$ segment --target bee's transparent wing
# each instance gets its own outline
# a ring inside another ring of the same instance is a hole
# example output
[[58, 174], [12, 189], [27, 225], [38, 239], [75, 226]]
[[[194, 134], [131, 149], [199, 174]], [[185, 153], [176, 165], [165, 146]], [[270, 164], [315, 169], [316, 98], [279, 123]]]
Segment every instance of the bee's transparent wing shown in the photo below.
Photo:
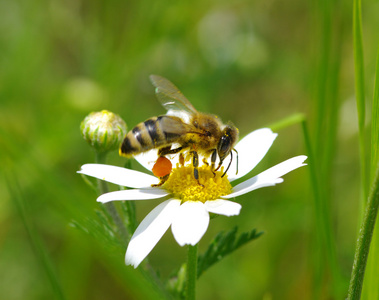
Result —
[[184, 122], [179, 118], [175, 116], [163, 116], [163, 117], [160, 121], [160, 126], [162, 131], [165, 132], [167, 138], [170, 140], [170, 137], [175, 138], [176, 135], [179, 136], [192, 132], [194, 132], [194, 127], [191, 125]]
[[176, 111], [183, 111], [187, 112], [191, 114], [197, 114], [197, 111], [189, 101], [175, 85], [167, 79], [163, 77], [156, 75], [150, 75], [150, 79], [152, 83], [156, 88], [156, 95], [159, 101], [167, 111], [171, 110]]

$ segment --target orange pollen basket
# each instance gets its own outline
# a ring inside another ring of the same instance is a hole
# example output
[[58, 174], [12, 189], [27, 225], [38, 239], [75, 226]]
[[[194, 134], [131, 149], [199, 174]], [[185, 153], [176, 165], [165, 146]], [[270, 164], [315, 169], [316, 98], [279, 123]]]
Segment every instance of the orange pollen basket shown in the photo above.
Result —
[[159, 157], [154, 165], [152, 169], [153, 174], [157, 177], [163, 177], [171, 173], [172, 169], [172, 164], [170, 160], [165, 157]]

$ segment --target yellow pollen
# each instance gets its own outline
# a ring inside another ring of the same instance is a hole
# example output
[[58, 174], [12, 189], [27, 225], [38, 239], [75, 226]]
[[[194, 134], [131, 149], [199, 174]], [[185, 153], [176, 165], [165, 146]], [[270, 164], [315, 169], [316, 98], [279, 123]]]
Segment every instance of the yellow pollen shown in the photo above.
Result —
[[194, 177], [194, 170], [193, 166], [180, 166], [177, 164], [176, 168], [173, 169], [168, 179], [163, 186], [166, 190], [170, 191], [175, 197], [183, 201], [200, 201], [204, 203], [209, 200], [215, 200], [224, 195], [230, 194], [232, 188], [227, 176], [221, 177], [223, 173], [223, 170], [213, 173], [210, 166], [204, 165], [198, 168], [199, 178], [198, 182]]

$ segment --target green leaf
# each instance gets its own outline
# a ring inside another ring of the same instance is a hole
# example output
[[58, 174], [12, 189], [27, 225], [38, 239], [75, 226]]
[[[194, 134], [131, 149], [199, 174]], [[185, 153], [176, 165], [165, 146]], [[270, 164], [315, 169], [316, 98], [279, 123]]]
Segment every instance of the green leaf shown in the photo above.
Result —
[[237, 237], [237, 232], [238, 228], [236, 227], [231, 230], [225, 233], [221, 232], [216, 236], [209, 246], [205, 253], [199, 256], [198, 261], [198, 269], [197, 273], [198, 279], [202, 273], [210, 267], [217, 262], [221, 260], [226, 256], [239, 248], [245, 244], [261, 236], [264, 232], [257, 232], [255, 228], [250, 232], [245, 232], [241, 234]]

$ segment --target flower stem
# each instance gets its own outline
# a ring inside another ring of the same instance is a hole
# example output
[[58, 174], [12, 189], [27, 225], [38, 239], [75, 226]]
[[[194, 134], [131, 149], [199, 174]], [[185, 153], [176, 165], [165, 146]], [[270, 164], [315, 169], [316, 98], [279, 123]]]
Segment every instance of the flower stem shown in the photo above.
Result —
[[379, 204], [379, 165], [378, 165], [375, 173], [375, 177], [373, 182], [368, 200], [363, 221], [360, 230], [356, 248], [355, 255], [348, 293], [348, 300], [356, 300], [360, 299], [365, 271], [369, 250], [374, 228], [378, 210]]
[[195, 299], [196, 291], [197, 269], [197, 256], [198, 246], [197, 244], [193, 246], [189, 245], [188, 249], [187, 266], [187, 270], [186, 299], [189, 300], [193, 300]]
[[[104, 204], [105, 207], [107, 211], [113, 220], [119, 232], [122, 241], [126, 243], [128, 236], [125, 226], [113, 202], [109, 202]], [[107, 184], [105, 181], [98, 179], [99, 192], [102, 194], [109, 192], [109, 189]], [[96, 152], [96, 156], [95, 159], [96, 163], [98, 163], [102, 164], [106, 162], [106, 152]]]

